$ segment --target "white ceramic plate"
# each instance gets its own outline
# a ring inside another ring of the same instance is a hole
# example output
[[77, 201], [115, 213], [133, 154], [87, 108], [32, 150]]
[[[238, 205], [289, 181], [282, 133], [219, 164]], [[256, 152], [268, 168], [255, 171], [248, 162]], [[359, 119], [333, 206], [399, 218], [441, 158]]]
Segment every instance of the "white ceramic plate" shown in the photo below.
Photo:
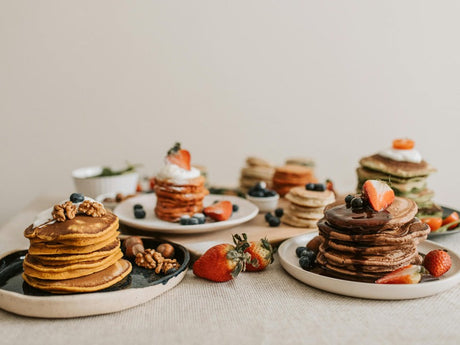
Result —
[[[278, 251], [282, 267], [291, 275], [295, 278], [306, 284], [319, 289], [337, 294], [355, 297], [384, 300], [392, 300], [411, 299], [424, 297], [436, 294], [451, 288], [460, 282], [460, 258], [458, 254], [450, 250], [448, 250], [452, 260], [452, 268], [438, 280], [430, 281], [417, 284], [406, 284], [397, 285], [364, 283], [332, 278], [303, 270], [299, 265], [299, 260], [295, 253], [295, 249], [300, 246], [305, 246], [308, 241], [319, 233], [315, 232], [288, 239], [281, 244]], [[436, 249], [448, 249], [430, 241], [424, 241], [418, 246], [419, 252], [427, 254], [430, 251]]]
[[[246, 222], [252, 219], [258, 214], [258, 207], [246, 200], [235, 196], [219, 195], [209, 195], [205, 197], [203, 202], [205, 207], [212, 204], [216, 200], [227, 200], [239, 206], [239, 210], [233, 213], [229, 220], [218, 222], [206, 222], [205, 224], [193, 225], [181, 225], [178, 223], [167, 222], [157, 218], [154, 213], [154, 208], [156, 204], [156, 194], [146, 194], [130, 198], [122, 202], [114, 209], [114, 213], [119, 217], [120, 222], [129, 226], [139, 229], [172, 234], [193, 234], [209, 232], [229, 228]], [[135, 219], [132, 207], [136, 204], [142, 204], [147, 216], [143, 219]]]
[[[24, 282], [22, 278], [22, 263], [27, 250], [22, 250], [13, 251], [0, 257], [0, 308], [23, 316], [50, 318], [65, 318], [86, 316], [110, 313], [119, 311], [139, 305], [148, 301], [171, 289], [181, 282], [185, 275], [189, 265], [190, 255], [187, 249], [177, 244], [173, 244], [176, 252], [176, 257], [181, 264], [180, 268], [175, 272], [168, 275], [156, 275], [153, 271], [133, 265], [133, 270], [124, 280], [105, 290], [99, 292], [57, 295], [35, 289]], [[154, 239], [144, 239], [144, 246], [154, 248], [161, 242]]]

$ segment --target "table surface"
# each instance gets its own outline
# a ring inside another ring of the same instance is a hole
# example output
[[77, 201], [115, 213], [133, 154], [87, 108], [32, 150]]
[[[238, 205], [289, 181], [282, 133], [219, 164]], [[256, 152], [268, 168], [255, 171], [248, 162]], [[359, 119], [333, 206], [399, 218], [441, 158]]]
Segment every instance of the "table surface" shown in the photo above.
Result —
[[[5, 344], [153, 344], [228, 344], [233, 343], [250, 344], [380, 344], [384, 343], [403, 344], [460, 344], [460, 285], [440, 294], [422, 299], [399, 301], [381, 301], [346, 297], [317, 290], [297, 281], [284, 271], [276, 258], [275, 263], [266, 270], [258, 273], [243, 273], [233, 281], [222, 283], [214, 283], [195, 277], [191, 270], [177, 287], [142, 305], [120, 312], [106, 315], [69, 319], [38, 319], [22, 317], [0, 310], [0, 343]], [[28, 247], [28, 242], [23, 236], [23, 231], [32, 221], [37, 212], [48, 207], [55, 198], [44, 196], [35, 200], [0, 229], [0, 252]], [[454, 234], [435, 239], [441, 244], [460, 253], [460, 234]]]

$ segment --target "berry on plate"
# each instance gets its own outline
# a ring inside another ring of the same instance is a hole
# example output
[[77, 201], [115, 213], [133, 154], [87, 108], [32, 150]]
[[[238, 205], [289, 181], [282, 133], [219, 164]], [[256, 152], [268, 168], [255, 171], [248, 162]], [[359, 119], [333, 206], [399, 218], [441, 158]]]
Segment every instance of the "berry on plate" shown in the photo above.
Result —
[[203, 213], [207, 216], [214, 220], [219, 221], [223, 221], [227, 220], [231, 217], [233, 210], [232, 202], [225, 200], [222, 201], [218, 202], [207, 207], [203, 210]]
[[429, 271], [431, 275], [435, 277], [439, 277], [446, 273], [450, 269], [452, 265], [451, 258], [447, 251], [439, 249], [429, 252], [425, 257], [423, 262], [423, 266]]
[[375, 283], [380, 284], [416, 284], [420, 282], [422, 275], [425, 271], [423, 266], [417, 265], [409, 265], [398, 269], [392, 272], [377, 280]]

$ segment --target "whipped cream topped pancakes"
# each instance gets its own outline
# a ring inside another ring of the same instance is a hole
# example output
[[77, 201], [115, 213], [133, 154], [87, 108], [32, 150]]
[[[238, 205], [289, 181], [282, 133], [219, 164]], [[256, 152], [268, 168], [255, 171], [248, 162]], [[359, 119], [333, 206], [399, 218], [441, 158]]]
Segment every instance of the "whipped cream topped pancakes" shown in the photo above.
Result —
[[[412, 264], [419, 264], [423, 261], [417, 250], [417, 245], [426, 238], [430, 231], [429, 226], [421, 222], [416, 216], [418, 209], [414, 201], [406, 198], [396, 197], [380, 186], [384, 182], [374, 181], [367, 181], [363, 189], [363, 195], [347, 196], [346, 202], [340, 201], [327, 206], [324, 212], [324, 217], [318, 222], [319, 234], [321, 242], [316, 260], [317, 264], [329, 275], [346, 279], [372, 282], [399, 268]], [[372, 202], [381, 197], [383, 191], [388, 194], [384, 198], [386, 203]], [[374, 192], [368, 193], [365, 189], [370, 186], [370, 190], [375, 186]]]
[[80, 194], [74, 193], [69, 200], [64, 201], [39, 214], [33, 224], [25, 230], [24, 236], [30, 240], [30, 247], [23, 264], [24, 271], [23, 276], [24, 280], [33, 287], [55, 293], [72, 293], [97, 291], [111, 286], [125, 278], [131, 271], [131, 264], [127, 261], [122, 259], [122, 254], [118, 237], [118, 218], [106, 210], [103, 205], [89, 198], [85, 198]]
[[310, 167], [289, 164], [291, 165], [286, 165], [276, 168], [273, 177], [273, 184], [272, 188], [281, 196], [286, 195], [290, 190], [292, 188], [299, 186], [304, 186], [308, 183], [313, 183], [318, 182], [314, 176], [313, 171], [314, 170]]
[[360, 159], [360, 167], [357, 168], [358, 183], [357, 190], [361, 190], [363, 183], [369, 179], [374, 179], [384, 181], [388, 183], [394, 191], [397, 196], [404, 197], [414, 200], [418, 207], [418, 217], [431, 216], [442, 216], [442, 209], [433, 202], [434, 192], [427, 188], [427, 179], [430, 174], [437, 170], [423, 159], [419, 151], [414, 148], [415, 144], [411, 139], [395, 139], [392, 147], [381, 151], [376, 154]]
[[197, 213], [201, 213], [203, 209], [203, 199], [209, 192], [205, 187], [205, 178], [201, 175], [199, 170], [190, 165], [191, 156], [187, 150], [181, 149], [180, 143], [176, 143], [174, 147], [169, 150], [165, 160], [165, 164], [159, 173], [155, 176], [155, 185], [154, 189], [156, 194], [157, 200], [155, 208], [155, 214], [160, 219], [171, 222], [178, 222], [182, 216], [186, 215], [191, 216]]
[[271, 188], [272, 183], [272, 179], [274, 172], [274, 166], [269, 162], [261, 158], [255, 157], [248, 157], [246, 160], [246, 166], [241, 169], [240, 181], [240, 190], [245, 193], [247, 193], [251, 187], [255, 185], [260, 182], [265, 182], [267, 187]]
[[310, 183], [305, 186], [295, 187], [291, 189], [284, 197], [291, 203], [285, 208], [281, 221], [286, 224], [297, 227], [315, 228], [317, 221], [323, 217], [323, 213], [325, 206], [335, 201], [335, 196], [333, 192], [325, 188], [324, 184], [316, 184]]

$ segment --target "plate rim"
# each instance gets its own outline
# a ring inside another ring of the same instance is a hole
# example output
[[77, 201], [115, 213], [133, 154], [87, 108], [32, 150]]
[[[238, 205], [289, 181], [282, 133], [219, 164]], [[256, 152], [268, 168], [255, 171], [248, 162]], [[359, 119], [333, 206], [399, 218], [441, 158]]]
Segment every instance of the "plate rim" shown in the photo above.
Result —
[[[457, 269], [454, 273], [440, 280], [430, 281], [419, 284], [377, 284], [353, 281], [319, 275], [315, 273], [304, 270], [299, 265], [294, 265], [283, 255], [289, 245], [298, 241], [302, 238], [307, 240], [319, 234], [317, 231], [306, 234], [302, 234], [283, 241], [278, 250], [278, 254], [281, 265], [288, 274], [304, 284], [317, 289], [338, 295], [367, 299], [382, 300], [393, 300], [412, 299], [430, 296], [447, 290], [460, 283], [460, 267], [456, 267]], [[336, 291], [336, 289], [325, 289], [312, 282], [308, 283], [296, 275], [295, 273], [304, 275], [303, 279], [307, 280], [309, 277], [317, 281], [329, 283], [331, 287], [338, 284], [347, 286], [350, 291]], [[445, 249], [455, 256], [455, 260], [460, 262], [460, 255], [451, 249], [429, 240], [426, 240], [417, 246], [427, 245], [441, 249]], [[443, 285], [437, 291], [425, 293], [423, 292], [434, 285], [438, 286]], [[360, 293], [356, 292], [355, 288], [362, 289], [368, 289], [368, 293]], [[386, 291], [388, 295], [384, 295], [376, 297], [375, 295]], [[399, 297], [394, 295], [399, 293]]]
[[222, 230], [246, 223], [256, 217], [259, 212], [259, 209], [256, 205], [245, 199], [237, 196], [232, 195], [210, 194], [205, 197], [205, 199], [213, 198], [221, 200], [226, 199], [236, 199], [245, 203], [252, 209], [248, 215], [243, 217], [224, 221], [204, 224], [183, 226], [177, 223], [173, 223], [160, 220], [157, 221], [162, 222], [169, 226], [163, 227], [153, 227], [147, 224], [142, 224], [142, 220], [137, 220], [132, 217], [127, 217], [123, 214], [120, 213], [120, 209], [127, 204], [131, 204], [140, 198], [156, 197], [155, 193], [149, 193], [142, 195], [136, 196], [123, 201], [116, 206], [113, 212], [119, 219], [121, 223], [137, 229], [159, 233], [165, 233], [173, 235], [184, 235], [188, 234], [193, 235]]

